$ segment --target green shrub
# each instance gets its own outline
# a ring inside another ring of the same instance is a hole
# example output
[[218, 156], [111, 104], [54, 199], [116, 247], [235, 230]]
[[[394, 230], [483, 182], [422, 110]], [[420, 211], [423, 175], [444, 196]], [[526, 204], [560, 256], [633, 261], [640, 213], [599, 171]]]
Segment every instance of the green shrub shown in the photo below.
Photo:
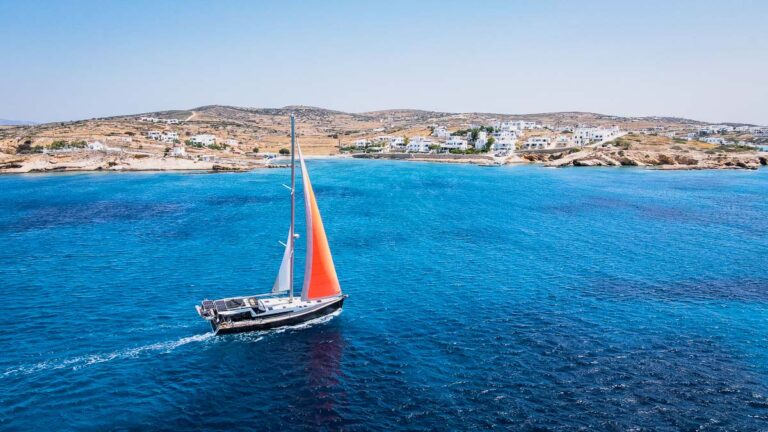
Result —
[[18, 146], [16, 150], [16, 154], [25, 154], [42, 153], [44, 147], [40, 146], [32, 146], [32, 141], [28, 139]]
[[282, 148], [279, 150], [279, 154], [282, 155], [290, 155], [290, 150], [287, 148]]

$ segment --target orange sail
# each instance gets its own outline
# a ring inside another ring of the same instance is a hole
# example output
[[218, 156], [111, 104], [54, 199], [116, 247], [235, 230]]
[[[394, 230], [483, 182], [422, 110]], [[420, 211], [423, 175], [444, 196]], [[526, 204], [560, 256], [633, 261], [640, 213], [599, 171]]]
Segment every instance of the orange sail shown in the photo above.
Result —
[[303, 156], [299, 147], [298, 154], [301, 165], [305, 203], [307, 234], [307, 252], [304, 281], [302, 292], [302, 300], [313, 300], [338, 295], [341, 291], [327, 238]]

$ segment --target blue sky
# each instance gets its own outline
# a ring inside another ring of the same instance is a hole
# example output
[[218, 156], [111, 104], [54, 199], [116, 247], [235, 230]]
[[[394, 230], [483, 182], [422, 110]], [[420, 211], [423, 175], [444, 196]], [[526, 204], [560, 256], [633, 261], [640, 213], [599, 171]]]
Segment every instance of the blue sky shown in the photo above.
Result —
[[768, 2], [764, 1], [438, 1], [77, 1], [33, 1], [0, 0], [0, 118], [40, 121], [54, 121], [192, 107], [211, 104], [265, 107], [304, 104], [355, 112], [392, 108], [413, 108], [463, 112], [528, 113], [577, 110], [622, 115], [671, 115], [710, 121], [768, 123]]

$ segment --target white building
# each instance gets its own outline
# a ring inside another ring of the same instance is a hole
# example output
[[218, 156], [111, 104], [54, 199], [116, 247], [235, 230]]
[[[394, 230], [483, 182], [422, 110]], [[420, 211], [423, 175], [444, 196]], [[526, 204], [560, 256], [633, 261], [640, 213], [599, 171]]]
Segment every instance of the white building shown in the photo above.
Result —
[[404, 137], [400, 136], [395, 136], [397, 137], [389, 137], [389, 145], [390, 151], [396, 151], [400, 152], [405, 151], [406, 148], [405, 141]]
[[179, 140], [179, 136], [177, 132], [170, 131], [166, 131], [161, 135], [160, 139], [162, 142], [169, 143], [173, 143]]
[[724, 138], [718, 137], [707, 137], [703, 138], [704, 143], [719, 145], [723, 145], [726, 143], [725, 142]]
[[357, 139], [354, 144], [356, 149], [364, 149], [369, 146], [370, 142], [366, 139]]
[[492, 123], [493, 130], [499, 132], [497, 131], [517, 132], [521, 130], [518, 126], [516, 122], [508, 122], [496, 121]]
[[148, 132], [147, 133], [147, 138], [149, 139], [156, 140], [160, 140], [161, 138], [161, 132], [159, 131], [150, 131]]
[[433, 144], [432, 140], [422, 137], [419, 136], [415, 137], [411, 137], [410, 141], [406, 147], [406, 152], [417, 153], [428, 153], [430, 150], [429, 146]]
[[484, 150], [486, 145], [488, 141], [487, 136], [487, 132], [483, 131], [480, 131], [474, 144], [475, 149], [478, 150]]
[[494, 127], [494, 131], [492, 134], [494, 141], [492, 148], [493, 151], [510, 151], [515, 149], [517, 138], [516, 125], [512, 124], [509, 128], [501, 129], [503, 123], [498, 123]]
[[[492, 151], [510, 151], [515, 150], [517, 139], [516, 134], [506, 133], [503, 132], [497, 136], [494, 136], [494, 142], [492, 146]], [[496, 133], [493, 134], [496, 135]]]
[[574, 146], [574, 141], [571, 136], [565, 135], [558, 135], [552, 145], [553, 147], [558, 148], [568, 148]]
[[193, 143], [208, 146], [214, 145], [216, 142], [216, 136], [209, 134], [199, 134], [191, 137], [190, 140]]
[[621, 130], [617, 127], [608, 128], [596, 127], [597, 128], [589, 127], [580, 127], [575, 129], [573, 133], [574, 141], [576, 145], [581, 146], [587, 145], [593, 142], [603, 142], [612, 139], [618, 135]]
[[449, 139], [450, 137], [450, 133], [445, 126], [437, 126], [434, 130], [432, 134], [434, 136], [438, 138], [439, 139]]
[[710, 134], [725, 133], [734, 131], [734, 127], [726, 125], [709, 125], [699, 128], [699, 133]]
[[175, 146], [170, 150], [169, 155], [169, 156], [174, 157], [186, 157], [187, 153], [184, 146], [182, 145], [180, 146]]
[[454, 150], [466, 151], [468, 149], [468, 145], [467, 140], [461, 138], [457, 136], [451, 136], [448, 140], [440, 145], [441, 150], [447, 151]]
[[549, 148], [551, 142], [550, 138], [546, 137], [537, 136], [535, 137], [529, 137], [526, 141], [522, 146], [523, 149], [532, 150], [540, 150]]
[[495, 130], [492, 134], [493, 137], [498, 139], [499, 138], [512, 138], [516, 139], [518, 134], [514, 131], [510, 130]]
[[494, 130], [522, 131], [527, 129], [531, 129], [542, 128], [537, 123], [532, 121], [516, 120], [517, 121], [501, 122], [497, 121], [493, 124]]
[[618, 134], [612, 129], [596, 128], [592, 134], [592, 140], [595, 141], [600, 142], [612, 139], [614, 137]]

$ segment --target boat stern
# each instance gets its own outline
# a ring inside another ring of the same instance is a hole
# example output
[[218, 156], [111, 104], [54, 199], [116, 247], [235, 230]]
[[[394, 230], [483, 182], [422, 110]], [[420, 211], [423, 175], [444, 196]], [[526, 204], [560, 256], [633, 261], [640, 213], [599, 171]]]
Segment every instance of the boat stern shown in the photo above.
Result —
[[209, 321], [213, 321], [215, 314], [215, 309], [214, 302], [210, 300], [203, 300], [200, 305], [196, 305], [195, 308], [197, 312], [200, 317]]

